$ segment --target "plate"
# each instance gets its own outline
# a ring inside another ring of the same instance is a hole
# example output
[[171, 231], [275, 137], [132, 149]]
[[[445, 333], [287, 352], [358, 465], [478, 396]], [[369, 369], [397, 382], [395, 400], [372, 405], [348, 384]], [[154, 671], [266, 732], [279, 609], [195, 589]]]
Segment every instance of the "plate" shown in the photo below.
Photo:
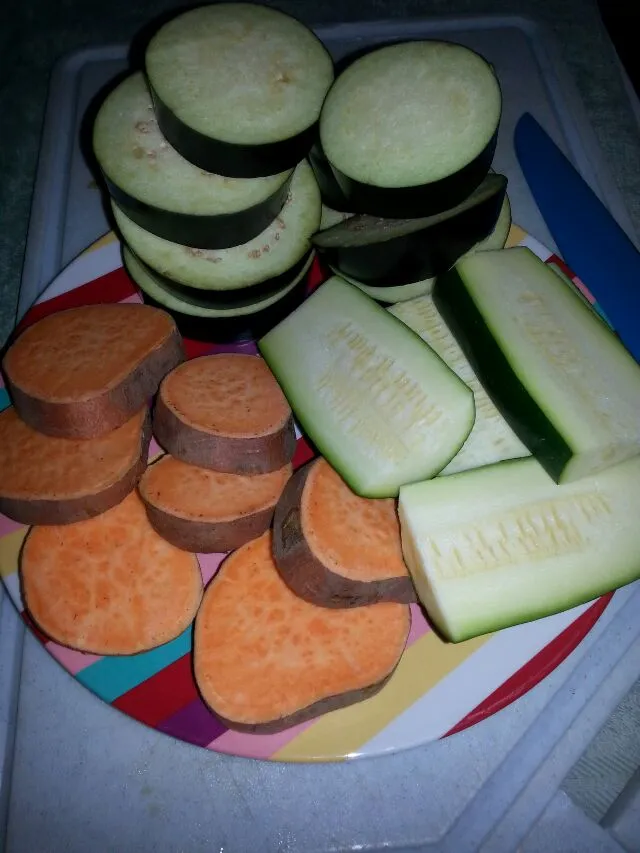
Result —
[[[446, 643], [431, 629], [418, 605], [412, 605], [412, 628], [402, 660], [385, 688], [372, 698], [270, 736], [234, 732], [226, 728], [204, 705], [195, 686], [191, 664], [191, 628], [165, 646], [130, 657], [102, 657], [66, 649], [49, 640], [30, 621], [23, 607], [18, 576], [19, 553], [28, 528], [0, 515], [0, 575], [20, 614], [51, 655], [84, 686], [118, 710], [163, 733], [216, 752], [277, 761], [335, 761], [398, 751], [454, 734], [494, 714], [535, 686], [573, 651], [594, 625], [611, 599], [611, 594], [562, 613], [457, 644]], [[141, 302], [140, 294], [122, 267], [120, 243], [110, 232], [75, 259], [52, 283], [22, 321], [23, 326], [56, 311], [75, 306], [107, 302]], [[507, 245], [526, 245], [545, 261], [559, 266], [593, 304], [593, 298], [557, 257], [517, 226], [512, 227]], [[184, 341], [189, 358], [215, 351], [257, 352], [254, 343], [215, 345]], [[214, 575], [224, 554], [198, 555], [205, 584]], [[312, 454], [304, 439], [299, 437], [294, 466], [302, 465]], [[317, 261], [309, 284], [312, 288], [323, 279]], [[0, 410], [9, 405], [9, 398], [0, 380]], [[157, 455], [161, 450], [152, 442], [150, 454]]]

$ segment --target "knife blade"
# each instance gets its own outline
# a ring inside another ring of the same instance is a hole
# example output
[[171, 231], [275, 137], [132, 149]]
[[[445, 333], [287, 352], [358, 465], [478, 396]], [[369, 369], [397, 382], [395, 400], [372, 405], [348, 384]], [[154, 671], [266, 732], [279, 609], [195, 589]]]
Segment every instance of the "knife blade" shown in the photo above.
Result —
[[628, 350], [640, 363], [640, 254], [620, 226], [572, 164], [531, 114], [525, 112], [519, 119], [514, 132], [514, 144], [517, 158], [538, 208], [565, 262], [587, 287], [600, 306]]

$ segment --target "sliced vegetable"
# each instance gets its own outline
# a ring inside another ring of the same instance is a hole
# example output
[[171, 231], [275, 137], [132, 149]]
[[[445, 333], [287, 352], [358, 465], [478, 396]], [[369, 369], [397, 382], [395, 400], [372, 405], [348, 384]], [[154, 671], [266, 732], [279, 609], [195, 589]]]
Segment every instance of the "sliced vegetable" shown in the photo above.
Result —
[[226, 552], [237, 548], [265, 532], [270, 526], [276, 504], [292, 472], [291, 466], [287, 465], [271, 473], [249, 476], [216, 472], [184, 463], [166, 454], [146, 469], [138, 487], [139, 493], [145, 504], [148, 517], [153, 527], [163, 538], [182, 549], [198, 553]]
[[445, 210], [461, 202], [479, 185], [489, 170], [493, 157], [501, 111], [501, 93], [493, 68], [475, 52], [459, 44], [428, 40], [390, 44], [372, 51], [357, 59], [340, 74], [328, 94], [322, 109], [320, 124], [321, 146], [345, 198], [345, 209], [385, 217], [420, 217]]
[[122, 426], [98, 438], [87, 440], [57, 438], [35, 431], [19, 418], [14, 408], [10, 407], [0, 413], [0, 512], [18, 522], [26, 525], [67, 524], [90, 518], [103, 512], [120, 502], [136, 485], [146, 466], [148, 448], [151, 436], [150, 418], [146, 406]]
[[319, 606], [339, 608], [373, 604], [382, 601], [415, 602], [415, 592], [402, 557], [399, 526], [394, 500], [372, 500], [356, 496], [323, 458], [308, 463], [296, 472], [285, 488], [275, 510], [273, 529], [273, 556], [280, 575], [291, 590], [303, 599]]
[[161, 384], [154, 413], [153, 432], [160, 445], [174, 457], [192, 465], [227, 473], [244, 475], [263, 474], [280, 469], [291, 461], [295, 450], [296, 440], [291, 410], [284, 395], [263, 359], [256, 356], [237, 353], [223, 353], [192, 359], [170, 373]]
[[285, 393], [304, 431], [354, 492], [362, 497], [394, 497], [402, 484], [433, 476], [446, 466], [466, 440], [474, 421], [473, 393], [416, 334], [355, 287], [334, 276], [324, 283], [296, 310], [259, 341], [258, 346]]
[[2, 364], [8, 388], [18, 414], [31, 428], [49, 435], [66, 438], [95, 438], [121, 426], [143, 407], [156, 391], [162, 378], [185, 358], [181, 338], [174, 321], [166, 312], [140, 304], [99, 304], [65, 310], [48, 316], [26, 329], [8, 349]]
[[640, 457], [570, 484], [558, 485], [551, 480], [536, 460], [530, 458], [502, 463], [401, 488], [399, 506], [404, 555], [428, 615], [446, 637], [455, 642], [568, 609], [628, 583], [640, 576], [640, 529], [637, 522], [637, 508], [640, 504]]
[[640, 453], [640, 367], [610, 330], [568, 285], [525, 246], [479, 253], [461, 262], [448, 274], [438, 280], [434, 290], [434, 303], [452, 330], [485, 389], [523, 443], [556, 481], [569, 482], [606, 468]]
[[202, 578], [196, 557], [169, 544], [156, 533], [148, 522], [143, 504], [134, 490], [120, 503], [97, 517], [70, 525], [32, 528], [25, 541], [20, 566], [22, 591], [27, 611], [41, 630], [57, 643], [82, 651], [106, 655], [129, 655], [155, 648], [179, 636], [193, 621], [202, 597]]
[[[366, 284], [342, 272], [336, 266], [331, 266], [332, 271], [350, 283], [358, 287], [373, 299], [382, 303], [395, 304], [431, 294], [435, 281], [435, 277], [425, 279], [402, 285], [383, 287]], [[505, 193], [499, 217], [495, 227], [489, 236], [473, 247], [466, 253], [465, 257], [479, 251], [504, 248], [511, 228], [511, 210], [508, 197]]]
[[157, 236], [188, 246], [210, 249], [219, 249], [246, 243], [267, 228], [281, 211], [287, 196], [292, 169], [259, 179], [234, 179], [203, 170], [184, 159], [166, 140], [160, 131], [153, 109], [152, 98], [142, 72], [137, 72], [123, 79], [108, 95], [99, 109], [94, 124], [92, 141], [94, 154], [106, 180], [110, 194], [131, 220]]
[[430, 278], [402, 285], [383, 287], [374, 286], [363, 283], [348, 275], [341, 272], [335, 267], [331, 267], [332, 271], [347, 282], [357, 287], [372, 299], [385, 304], [393, 304], [413, 299], [431, 293], [436, 278]]
[[[312, 252], [300, 269], [298, 264], [294, 267], [293, 278], [272, 294], [238, 306], [232, 304], [233, 294], [237, 294], [239, 303], [244, 303], [242, 296], [249, 288], [241, 291], [219, 292], [224, 298], [218, 307], [211, 307], [208, 303], [209, 292], [190, 290], [188, 300], [182, 297], [185, 288], [156, 273], [138, 259], [128, 248], [123, 246], [123, 257], [125, 268], [132, 279], [142, 292], [145, 302], [165, 310], [174, 318], [180, 332], [187, 338], [219, 343], [223, 341], [253, 339], [264, 334], [292, 311], [304, 297], [309, 273], [315, 256]], [[202, 296], [196, 300], [193, 293], [198, 293]], [[216, 298], [212, 292], [212, 301]]]
[[397, 286], [435, 276], [447, 270], [463, 255], [492, 232], [496, 225], [505, 196], [507, 181], [503, 175], [489, 174], [474, 192], [455, 207], [431, 216], [409, 219], [388, 219], [366, 215], [356, 215], [314, 235], [312, 242], [330, 265], [368, 285], [383, 286]]
[[323, 202], [321, 212], [321, 221], [319, 227], [320, 231], [327, 229], [340, 222], [342, 222], [352, 216], [353, 214], [336, 210], [324, 203]]
[[[246, 243], [226, 249], [212, 250], [191, 247], [171, 242], [155, 235], [137, 225], [112, 201], [112, 207], [115, 219], [124, 241], [139, 258], [155, 271], [179, 284], [210, 291], [229, 291], [260, 285], [264, 287], [263, 295], [267, 295], [285, 283], [282, 279], [294, 265], [306, 258], [311, 248], [310, 238], [318, 228], [321, 212], [320, 194], [309, 164], [302, 162], [295, 171], [287, 200], [281, 212], [265, 231]], [[255, 289], [254, 298], [258, 298], [259, 290]]]
[[308, 158], [321, 192], [323, 203], [340, 212], [349, 212], [348, 201], [338, 182], [330, 164], [317, 139], [308, 154]]
[[183, 12], [161, 27], [149, 43], [145, 55], [145, 67], [152, 91], [160, 128], [171, 144], [187, 159], [206, 170], [236, 177], [252, 178], [276, 173], [295, 166], [308, 152], [313, 142], [322, 104], [334, 76], [332, 59], [324, 46], [311, 30], [290, 16], [269, 7], [248, 3], [218, 3]]
[[460, 346], [435, 306], [431, 296], [424, 296], [419, 298], [392, 306], [388, 310], [405, 323], [423, 339], [473, 392], [475, 401], [475, 421], [471, 433], [458, 453], [440, 474], [450, 474], [508, 459], [519, 458], [530, 454], [498, 410], [479, 381]]
[[296, 596], [280, 578], [271, 555], [271, 534], [267, 532], [228, 556], [206, 591], [196, 619], [194, 635], [194, 674], [202, 698], [214, 713], [234, 729], [258, 733], [276, 732], [336, 709], [364, 700], [379, 691], [391, 677], [405, 647], [410, 627], [410, 608], [405, 605], [387, 602], [359, 608], [336, 610], [317, 607]]

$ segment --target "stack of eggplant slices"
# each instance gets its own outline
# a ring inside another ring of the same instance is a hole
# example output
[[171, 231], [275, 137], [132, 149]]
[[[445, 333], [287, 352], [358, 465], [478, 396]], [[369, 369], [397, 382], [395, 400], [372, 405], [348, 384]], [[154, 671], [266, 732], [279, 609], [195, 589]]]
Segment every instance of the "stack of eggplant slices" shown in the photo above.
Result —
[[469, 252], [504, 247], [511, 223], [505, 177], [491, 171], [501, 112], [501, 92], [491, 64], [463, 45], [431, 40], [396, 43], [376, 48], [348, 62], [338, 75], [328, 50], [307, 26], [278, 10], [250, 3], [219, 3], [186, 11], [161, 26], [146, 46], [143, 70], [132, 71], [101, 102], [93, 128], [93, 149], [107, 189], [127, 271], [149, 302], [171, 312], [185, 336], [207, 340], [259, 337], [302, 302], [316, 250], [325, 265], [382, 303], [393, 303], [430, 293], [434, 280]]

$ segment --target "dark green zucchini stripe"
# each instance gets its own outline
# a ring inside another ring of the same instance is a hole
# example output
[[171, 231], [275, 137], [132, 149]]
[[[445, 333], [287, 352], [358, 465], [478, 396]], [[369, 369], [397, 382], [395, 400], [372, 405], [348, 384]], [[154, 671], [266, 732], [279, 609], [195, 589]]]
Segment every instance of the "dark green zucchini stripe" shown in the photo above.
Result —
[[195, 215], [166, 210], [150, 205], [135, 198], [119, 187], [105, 175], [105, 179], [110, 195], [131, 220], [151, 233], [170, 241], [194, 248], [211, 249], [223, 249], [239, 245], [249, 241], [266, 229], [282, 210], [289, 191], [291, 178], [287, 180], [267, 199], [247, 209], [231, 213], [212, 215]]
[[439, 180], [418, 186], [404, 187], [380, 187], [366, 184], [351, 178], [331, 164], [332, 171], [345, 200], [344, 210], [384, 217], [397, 218], [421, 217], [439, 213], [460, 203], [477, 188], [488, 173], [492, 164], [497, 142], [498, 133], [497, 128], [490, 141], [476, 158], [456, 172]]
[[[437, 276], [451, 268], [462, 255], [490, 235], [497, 223], [505, 196], [507, 182], [503, 175], [489, 175], [486, 180], [487, 192], [481, 200], [456, 214], [434, 222], [420, 229], [409, 220], [374, 220], [370, 231], [378, 235], [378, 242], [367, 242], [371, 237], [357, 234], [359, 217], [354, 217], [317, 235], [313, 241], [330, 266], [366, 284], [379, 287], [398, 286]], [[394, 233], [393, 224], [398, 223], [395, 233], [402, 233], [402, 224], [408, 233], [388, 239], [388, 233]], [[344, 245], [326, 245], [334, 234], [336, 244], [343, 238]], [[348, 245], [350, 233], [353, 237], [353, 245]], [[390, 227], [385, 235], [385, 223]], [[361, 237], [362, 245], [355, 245]]]
[[529, 394], [491, 334], [482, 315], [466, 288], [457, 270], [453, 269], [437, 279], [433, 292], [434, 303], [455, 336], [478, 378], [493, 401], [516, 434], [538, 460], [550, 476], [557, 481], [573, 453], [566, 441]]
[[161, 131], [171, 145], [187, 160], [205, 170], [229, 177], [244, 178], [257, 178], [279, 173], [294, 167], [307, 156], [317, 134], [317, 123], [293, 137], [280, 141], [256, 145], [246, 145], [230, 143], [207, 136], [183, 123], [162, 101], [150, 83], [149, 85], [153, 100], [156, 119]]

